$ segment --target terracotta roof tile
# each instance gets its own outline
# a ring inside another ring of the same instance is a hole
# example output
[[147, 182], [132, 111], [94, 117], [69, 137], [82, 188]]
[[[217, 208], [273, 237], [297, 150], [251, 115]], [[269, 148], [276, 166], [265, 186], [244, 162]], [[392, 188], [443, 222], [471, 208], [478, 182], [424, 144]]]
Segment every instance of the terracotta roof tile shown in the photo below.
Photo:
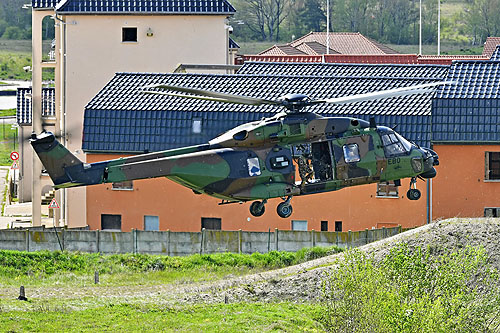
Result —
[[487, 37], [487, 39], [484, 45], [483, 52], [483, 56], [489, 59], [492, 55], [495, 50], [497, 45], [500, 45], [500, 37]]
[[[337, 32], [329, 34], [329, 43], [330, 48], [341, 54], [387, 54], [379, 47], [380, 43], [376, 43], [359, 33]], [[327, 36], [326, 32], [312, 32], [290, 43], [290, 45], [295, 46], [299, 45], [305, 42], [316, 42], [326, 46], [327, 42]]]
[[[329, 34], [330, 50], [329, 54], [365, 55], [374, 55], [397, 54], [397, 52], [384, 45], [366, 37], [359, 33], [353, 33], [345, 32], [337, 33], [338, 32]], [[277, 45], [260, 53], [259, 55], [296, 55], [301, 53], [294, 53], [293, 49], [299, 50], [305, 54], [310, 55], [321, 55], [325, 54], [327, 42], [327, 34], [324, 32], [312, 32], [302, 37], [301, 37], [290, 43], [285, 45]], [[283, 53], [276, 53], [275, 47], [281, 48], [286, 46]]]

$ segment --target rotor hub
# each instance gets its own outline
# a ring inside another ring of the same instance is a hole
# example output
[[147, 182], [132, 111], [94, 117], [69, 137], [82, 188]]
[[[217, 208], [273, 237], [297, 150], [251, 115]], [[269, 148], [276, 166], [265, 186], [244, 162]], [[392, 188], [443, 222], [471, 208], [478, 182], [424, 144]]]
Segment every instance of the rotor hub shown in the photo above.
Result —
[[295, 113], [300, 112], [302, 111], [300, 110], [306, 106], [310, 105], [311, 100], [310, 99], [307, 95], [301, 94], [288, 94], [284, 96], [282, 96], [279, 100], [281, 101], [281, 105], [283, 106], [292, 113]]

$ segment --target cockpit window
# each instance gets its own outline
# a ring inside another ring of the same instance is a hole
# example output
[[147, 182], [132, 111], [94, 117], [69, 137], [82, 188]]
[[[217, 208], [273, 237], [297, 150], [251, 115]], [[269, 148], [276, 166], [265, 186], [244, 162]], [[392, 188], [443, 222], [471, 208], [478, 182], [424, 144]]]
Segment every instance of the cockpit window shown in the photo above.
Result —
[[388, 157], [406, 154], [410, 151], [412, 146], [411, 143], [398, 134], [394, 132], [383, 134], [381, 136], [384, 147], [385, 152]]
[[400, 134], [396, 133], [395, 134], [399, 140], [403, 145], [408, 153], [411, 150], [412, 146], [412, 144], [402, 136]]

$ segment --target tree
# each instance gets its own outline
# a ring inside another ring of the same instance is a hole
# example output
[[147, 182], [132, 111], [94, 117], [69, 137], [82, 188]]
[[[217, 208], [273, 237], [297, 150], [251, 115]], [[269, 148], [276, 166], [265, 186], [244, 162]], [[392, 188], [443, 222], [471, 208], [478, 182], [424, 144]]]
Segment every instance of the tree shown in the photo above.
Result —
[[290, 6], [290, 0], [247, 0], [249, 1], [240, 2], [240, 10], [245, 13], [243, 20], [249, 29], [258, 36], [261, 40], [278, 41], [280, 36], [280, 26], [286, 17]]
[[500, 23], [498, 19], [500, 16], [500, 0], [470, 0], [466, 10], [465, 19], [468, 30], [471, 35], [473, 40], [473, 44], [482, 44], [486, 39], [486, 37], [493, 36], [498, 36], [500, 33]]
[[5, 22], [9, 28], [6, 27], [1, 35], [2, 38], [15, 39], [31, 38], [31, 36], [26, 36], [30, 30], [31, 26], [31, 11], [29, 10], [22, 9], [22, 6], [27, 2], [24, 0], [0, 0], [0, 29], [1, 27], [1, 22]]
[[333, 30], [337, 31], [360, 32], [366, 35], [369, 30], [368, 13], [372, 0], [337, 0], [335, 1], [331, 1], [331, 5], [330, 5]]
[[24, 35], [22, 30], [19, 27], [15, 26], [10, 26], [6, 28], [4, 33], [2, 36], [3, 39], [14, 39], [16, 40], [23, 39]]

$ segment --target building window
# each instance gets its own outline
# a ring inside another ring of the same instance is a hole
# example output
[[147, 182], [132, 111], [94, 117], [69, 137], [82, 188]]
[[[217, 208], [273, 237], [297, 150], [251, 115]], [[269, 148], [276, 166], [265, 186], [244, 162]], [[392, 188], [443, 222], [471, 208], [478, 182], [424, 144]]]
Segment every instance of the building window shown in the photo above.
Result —
[[208, 218], [202, 217], [201, 220], [201, 227], [202, 229], [213, 230], [221, 230], [221, 218]]
[[398, 185], [397, 187], [394, 181], [390, 181], [388, 182], [382, 182], [377, 184], [377, 197], [384, 197], [397, 198], [399, 197], [398, 192]]
[[153, 216], [145, 215], [144, 218], [144, 230], [147, 231], [159, 231], [159, 216]]
[[297, 231], [307, 231], [307, 221], [301, 220], [293, 220], [291, 221], [292, 225], [292, 230]]
[[202, 120], [198, 118], [197, 119], [193, 119], [192, 126], [192, 132], [195, 134], [200, 134], [202, 131]]
[[337, 231], [341, 232], [342, 230], [342, 221], [335, 221], [335, 231]]
[[121, 231], [121, 215], [103, 214], [101, 214], [101, 230], [105, 230], [112, 231], [110, 230], [117, 231]]
[[137, 27], [123, 27], [122, 30], [122, 42], [137, 42]]
[[122, 182], [112, 183], [112, 190], [125, 190], [132, 191], [133, 189], [133, 181], [124, 181], [126, 182]]
[[485, 179], [488, 180], [500, 180], [500, 152], [485, 152]]
[[328, 221], [321, 221], [321, 231], [328, 231]]

